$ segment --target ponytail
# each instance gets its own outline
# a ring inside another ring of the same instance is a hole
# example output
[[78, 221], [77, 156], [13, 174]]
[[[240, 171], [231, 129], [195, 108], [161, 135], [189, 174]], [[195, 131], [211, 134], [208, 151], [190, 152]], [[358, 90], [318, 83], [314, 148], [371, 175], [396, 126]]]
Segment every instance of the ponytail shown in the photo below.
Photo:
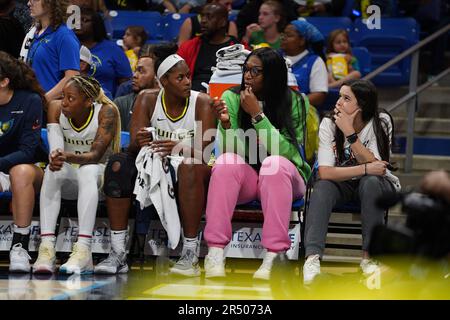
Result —
[[85, 95], [86, 97], [91, 99], [95, 102], [99, 103], [103, 105], [110, 105], [114, 107], [117, 113], [118, 117], [116, 124], [116, 128], [114, 138], [112, 142], [112, 148], [114, 153], [119, 153], [121, 148], [121, 128], [120, 113], [117, 105], [106, 96], [101, 86], [97, 80], [91, 77], [77, 75], [72, 77], [69, 81], [73, 81]]

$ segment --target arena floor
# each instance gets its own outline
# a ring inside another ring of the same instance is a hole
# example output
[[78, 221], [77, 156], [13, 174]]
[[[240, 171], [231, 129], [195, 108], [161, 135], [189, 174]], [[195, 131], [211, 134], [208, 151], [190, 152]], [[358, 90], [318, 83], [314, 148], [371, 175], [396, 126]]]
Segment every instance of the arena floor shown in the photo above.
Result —
[[0, 271], [0, 300], [152, 300], [156, 299], [209, 300], [219, 300], [326, 299], [440, 299], [450, 300], [450, 278], [448, 273], [448, 263], [441, 263], [430, 266], [410, 266], [402, 269], [397, 266], [392, 267], [383, 265], [381, 274], [368, 278], [364, 277], [356, 264], [326, 262], [322, 264], [322, 273], [313, 285], [303, 286], [299, 271], [299, 263], [294, 261], [275, 265], [271, 281], [254, 281], [251, 274], [259, 267], [260, 260], [234, 259], [227, 259], [227, 278], [220, 280], [210, 280], [203, 277], [188, 278], [171, 275], [168, 271], [171, 260], [153, 257], [143, 263], [134, 263], [128, 274], [110, 276], [104, 275], [47, 275], [9, 274], [7, 264], [2, 264]]

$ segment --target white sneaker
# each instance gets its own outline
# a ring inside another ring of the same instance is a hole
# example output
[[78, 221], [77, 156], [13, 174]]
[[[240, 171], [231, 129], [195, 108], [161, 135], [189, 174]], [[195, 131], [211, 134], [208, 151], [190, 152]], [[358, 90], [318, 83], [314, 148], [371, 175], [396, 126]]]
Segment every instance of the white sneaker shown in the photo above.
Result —
[[380, 268], [378, 264], [375, 260], [369, 259], [362, 259], [360, 266], [364, 275], [366, 276], [370, 275], [374, 273], [378, 270], [380, 270]]
[[56, 254], [55, 249], [53, 243], [46, 241], [40, 243], [38, 257], [33, 266], [33, 273], [54, 273], [56, 268], [56, 263], [55, 265], [56, 258]]
[[31, 258], [28, 254], [27, 250], [23, 248], [21, 243], [17, 243], [11, 248], [10, 253], [10, 260], [9, 271], [12, 272], [23, 272], [27, 273], [30, 272], [31, 268], [29, 261]]
[[85, 246], [75, 243], [73, 246], [72, 252], [67, 262], [61, 266], [59, 270], [61, 273], [72, 274], [84, 274], [93, 273], [94, 268], [93, 267], [93, 263], [91, 250]]
[[125, 252], [117, 253], [112, 249], [107, 258], [95, 266], [94, 273], [108, 274], [112, 274], [127, 273], [129, 269], [127, 262], [127, 256]]
[[253, 278], [255, 279], [268, 280], [270, 279], [270, 275], [274, 260], [277, 255], [277, 253], [271, 252], [266, 252], [262, 263], [258, 270], [254, 273]]
[[310, 284], [319, 273], [320, 275], [320, 257], [317, 253], [316, 255], [312, 255], [307, 258], [304, 265], [303, 270], [304, 285], [305, 284]]
[[204, 261], [205, 274], [205, 278], [221, 277], [225, 277], [225, 259], [223, 249], [215, 247], [210, 247]]

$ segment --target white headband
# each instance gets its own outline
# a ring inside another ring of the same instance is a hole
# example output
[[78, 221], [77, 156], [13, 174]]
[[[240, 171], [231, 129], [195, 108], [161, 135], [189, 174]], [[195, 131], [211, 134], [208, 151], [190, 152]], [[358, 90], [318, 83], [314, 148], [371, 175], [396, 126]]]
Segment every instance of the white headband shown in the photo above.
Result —
[[172, 54], [165, 59], [158, 68], [157, 73], [157, 79], [160, 80], [162, 76], [176, 64], [181, 61], [185, 61], [182, 57], [176, 54]]

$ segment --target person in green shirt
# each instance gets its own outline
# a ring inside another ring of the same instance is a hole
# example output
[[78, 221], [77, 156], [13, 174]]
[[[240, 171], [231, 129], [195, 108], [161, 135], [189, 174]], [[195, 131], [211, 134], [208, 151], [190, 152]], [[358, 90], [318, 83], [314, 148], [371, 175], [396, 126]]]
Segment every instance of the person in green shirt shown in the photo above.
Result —
[[245, 35], [242, 39], [243, 43], [247, 43], [253, 50], [261, 47], [270, 47], [275, 49], [279, 49], [281, 44], [281, 34], [286, 24], [285, 14], [283, 6], [279, 1], [269, 0], [262, 4], [259, 10], [258, 23], [259, 24], [253, 23], [247, 26]]
[[231, 221], [235, 206], [255, 200], [261, 201], [264, 218], [262, 237], [262, 245], [267, 249], [262, 266], [254, 273], [254, 278], [268, 280], [274, 258], [279, 253], [283, 253], [291, 247], [291, 241], [288, 234], [292, 201], [303, 197], [311, 171], [301, 152], [305, 140], [306, 116], [309, 105], [307, 97], [289, 88], [287, 82], [287, 68], [285, 60], [272, 48], [261, 48], [253, 51], [246, 60], [243, 67], [243, 76], [241, 86], [225, 91], [221, 100], [215, 99], [213, 107], [219, 120], [219, 149], [224, 153], [218, 157], [213, 168], [209, 186], [206, 213], [206, 224], [204, 236], [209, 248], [205, 261], [206, 277], [225, 277], [225, 261], [223, 248], [230, 242], [232, 234]]

